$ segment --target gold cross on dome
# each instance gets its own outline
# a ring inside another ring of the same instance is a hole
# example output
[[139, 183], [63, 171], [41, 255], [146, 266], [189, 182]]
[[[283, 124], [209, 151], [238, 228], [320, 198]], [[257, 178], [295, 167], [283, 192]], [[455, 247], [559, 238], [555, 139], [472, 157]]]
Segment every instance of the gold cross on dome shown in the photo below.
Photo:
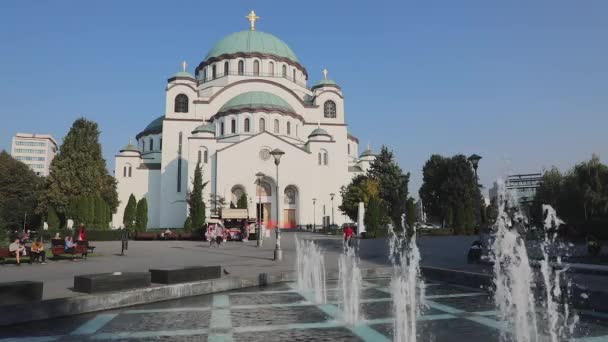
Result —
[[257, 16], [253, 9], [245, 18], [247, 18], [250, 22], [250, 30], [254, 31], [255, 29], [255, 24], [256, 20], [262, 19], [258, 16]]
[[327, 79], [328, 71], [325, 67], [322, 72], [323, 72], [324, 78], [326, 81]]
[[186, 72], [187, 67], [187, 63], [186, 61], [182, 61], [182, 64], [181, 62], [183, 72]]

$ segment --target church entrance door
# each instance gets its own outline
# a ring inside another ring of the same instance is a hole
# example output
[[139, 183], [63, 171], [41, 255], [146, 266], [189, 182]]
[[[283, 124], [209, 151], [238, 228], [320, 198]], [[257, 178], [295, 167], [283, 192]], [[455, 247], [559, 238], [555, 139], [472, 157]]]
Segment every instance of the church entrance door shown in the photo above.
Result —
[[294, 209], [284, 209], [283, 215], [284, 219], [283, 227], [288, 228], [295, 228], [297, 223], [296, 222], [296, 210]]

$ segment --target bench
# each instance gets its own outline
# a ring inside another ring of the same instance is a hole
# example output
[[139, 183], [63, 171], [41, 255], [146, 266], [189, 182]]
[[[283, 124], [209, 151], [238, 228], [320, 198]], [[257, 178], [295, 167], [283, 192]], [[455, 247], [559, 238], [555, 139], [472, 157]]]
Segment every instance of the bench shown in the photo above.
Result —
[[[8, 259], [15, 259], [14, 253], [10, 252], [8, 247], [2, 247], [4, 248], [0, 248], [0, 260], [4, 263]], [[24, 259], [31, 263], [30, 252], [29, 247], [26, 247], [26, 251], [27, 255], [25, 256], [21, 256], [20, 260], [23, 261]]]
[[91, 246], [88, 241], [77, 241], [77, 245], [79, 246], [83, 246], [87, 248], [88, 253], [94, 253], [96, 246]]
[[86, 259], [88, 254], [89, 249], [88, 249], [86, 245], [78, 244], [75, 247], [74, 253], [71, 253], [65, 250], [64, 246], [62, 246], [56, 245], [51, 247], [51, 250], [54, 258], [56, 258], [61, 255], [72, 255], [72, 257], [77, 254], [81, 254], [81, 258]]
[[136, 288], [149, 287], [150, 285], [151, 276], [149, 272], [127, 272], [125, 273], [118, 272], [114, 273], [106, 273], [74, 276], [74, 288], [75, 292], [92, 293], [127, 290]]
[[39, 281], [18, 281], [12, 282], [0, 283], [0, 302], [3, 305], [8, 305], [19, 304], [42, 300], [43, 286], [43, 282]]
[[152, 283], [167, 284], [172, 284], [204, 280], [213, 279], [217, 279], [221, 277], [221, 266], [193, 266], [195, 267], [190, 267], [170, 269], [150, 269], [151, 279]]

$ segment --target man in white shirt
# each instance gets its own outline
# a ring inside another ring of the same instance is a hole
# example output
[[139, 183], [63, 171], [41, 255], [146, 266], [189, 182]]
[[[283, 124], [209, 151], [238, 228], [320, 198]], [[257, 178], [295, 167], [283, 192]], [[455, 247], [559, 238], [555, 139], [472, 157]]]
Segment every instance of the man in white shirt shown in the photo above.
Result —
[[21, 254], [25, 251], [25, 247], [20, 243], [20, 239], [16, 238], [13, 243], [12, 242], [9, 246], [9, 250], [10, 254], [15, 256], [16, 258], [17, 265], [20, 266], [20, 258]]

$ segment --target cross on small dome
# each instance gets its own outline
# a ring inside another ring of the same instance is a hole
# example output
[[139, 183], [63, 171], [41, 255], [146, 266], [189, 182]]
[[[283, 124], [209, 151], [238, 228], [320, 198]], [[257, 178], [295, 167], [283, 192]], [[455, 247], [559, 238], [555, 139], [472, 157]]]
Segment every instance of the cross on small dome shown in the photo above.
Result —
[[253, 31], [255, 30], [255, 22], [260, 19], [262, 19], [258, 16], [257, 16], [253, 9], [245, 18], [249, 20], [250, 22], [250, 30]]

